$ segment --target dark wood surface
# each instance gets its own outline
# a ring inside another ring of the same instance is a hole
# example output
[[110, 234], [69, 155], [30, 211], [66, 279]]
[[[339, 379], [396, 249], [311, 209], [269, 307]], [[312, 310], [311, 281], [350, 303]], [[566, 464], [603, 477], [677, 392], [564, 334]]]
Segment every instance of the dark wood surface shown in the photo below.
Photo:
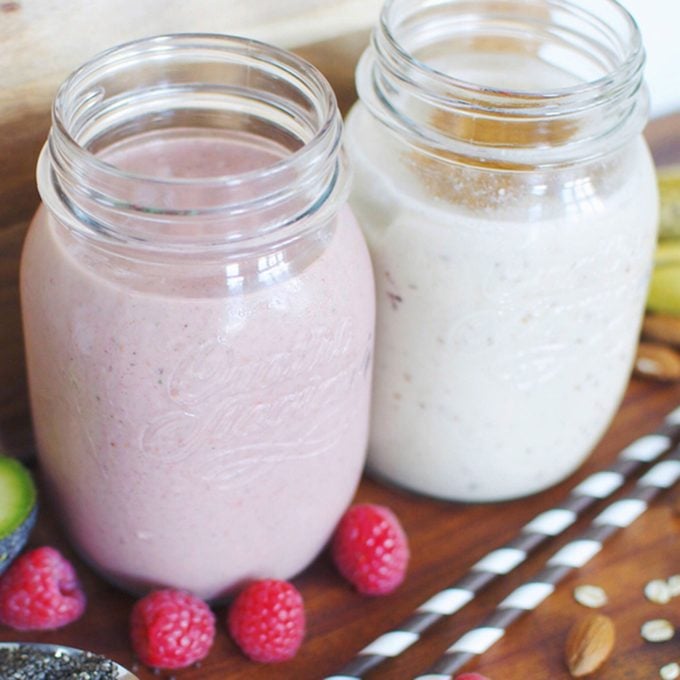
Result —
[[[425, 499], [363, 479], [356, 499], [389, 505], [400, 517], [411, 542], [412, 559], [407, 580], [395, 594], [382, 598], [365, 598], [354, 592], [335, 572], [326, 553], [294, 581], [304, 596], [308, 620], [308, 635], [296, 660], [282, 665], [257, 665], [246, 660], [229, 640], [224, 626], [225, 608], [217, 608], [218, 632], [213, 650], [202, 666], [176, 673], [178, 680], [265, 680], [313, 680], [332, 673], [373, 638], [394, 626], [428, 597], [454, 581], [489, 550], [506, 542], [532, 517], [557, 503], [581, 478], [607, 465], [627, 443], [657, 427], [665, 414], [680, 403], [680, 385], [633, 380], [611, 428], [586, 464], [562, 485], [528, 499], [493, 505], [462, 505]], [[473, 666], [494, 680], [557, 679], [568, 677], [563, 660], [565, 637], [572, 622], [587, 612], [571, 597], [574, 586], [584, 583], [600, 585], [608, 592], [610, 602], [602, 611], [613, 618], [617, 631], [616, 649], [607, 665], [593, 677], [620, 680], [645, 680], [657, 677], [659, 666], [680, 658], [677, 640], [654, 645], [641, 640], [639, 626], [649, 618], [665, 617], [680, 627], [680, 599], [663, 606], [646, 602], [642, 590], [647, 581], [680, 573], [680, 518], [674, 509], [676, 494], [671, 490], [632, 526], [616, 535], [590, 563], [566, 580], [545, 603], [514, 626], [507, 636]], [[128, 640], [128, 616], [134, 599], [106, 584], [72, 554], [59, 529], [58, 516], [44, 505], [30, 545], [52, 544], [61, 548], [76, 564], [90, 602], [82, 619], [62, 630], [48, 633], [16, 633], [0, 626], [0, 640], [27, 640], [65, 644], [108, 655], [128, 667], [134, 662]], [[526, 565], [501, 580], [451, 619], [440, 623], [402, 657], [385, 664], [369, 677], [407, 680], [425, 669], [458, 636], [481, 621], [507, 593], [533, 574], [551, 553], [584, 528], [595, 509], [570, 531], [537, 553]], [[347, 46], [355, 57], [364, 38], [360, 36], [334, 49], [304, 51], [330, 76], [345, 110], [354, 97]], [[648, 132], [659, 161], [680, 160], [680, 117], [657, 122]], [[4, 440], [18, 441], [16, 420]], [[137, 672], [142, 680], [157, 677], [142, 668]]]
[[[425, 499], [363, 479], [356, 499], [390, 505], [401, 518], [411, 544], [412, 558], [407, 580], [395, 594], [378, 599], [359, 596], [335, 572], [326, 552], [306, 571], [294, 580], [304, 597], [308, 619], [308, 635], [295, 661], [279, 665], [257, 665], [245, 659], [229, 639], [224, 624], [226, 607], [217, 608], [218, 632], [213, 650], [202, 666], [177, 673], [178, 680], [216, 680], [226, 678], [244, 680], [315, 680], [331, 673], [380, 633], [391, 628], [428, 597], [457, 579], [489, 550], [509, 540], [525, 522], [566, 495], [576, 481], [608, 464], [627, 443], [658, 426], [664, 414], [680, 403], [680, 386], [634, 380], [608, 433], [584, 466], [573, 477], [549, 491], [515, 502], [486, 505], [463, 505]], [[614, 618], [618, 639], [612, 659], [595, 678], [642, 680], [657, 677], [658, 667], [677, 658], [677, 640], [655, 645], [642, 641], [638, 629], [645, 620], [662, 616], [680, 626], [680, 605], [654, 605], [643, 598], [643, 587], [647, 581], [680, 573], [680, 519], [674, 509], [676, 494], [670, 490], [634, 524], [614, 537], [594, 560], [565, 581], [551, 598], [513, 627], [506, 637], [474, 665], [494, 680], [557, 679], [569, 677], [563, 662], [564, 637], [573, 621], [588, 611], [573, 600], [572, 589], [582, 583], [601, 585], [609, 595], [610, 602], [602, 611]], [[16, 633], [0, 626], [0, 639], [51, 642], [84, 648], [108, 655], [128, 667], [134, 662], [128, 640], [128, 616], [134, 599], [106, 584], [72, 554], [59, 529], [57, 515], [44, 506], [30, 545], [55, 544], [74, 560], [90, 601], [83, 619], [61, 630], [47, 633]], [[410, 651], [378, 668], [370, 677], [407, 680], [425, 669], [458, 636], [481, 621], [506, 594], [533, 574], [553, 551], [578, 533], [595, 513], [594, 509], [572, 530], [536, 554], [527, 564], [498, 582], [450, 620], [439, 623]], [[156, 677], [142, 668], [138, 673], [142, 680]]]

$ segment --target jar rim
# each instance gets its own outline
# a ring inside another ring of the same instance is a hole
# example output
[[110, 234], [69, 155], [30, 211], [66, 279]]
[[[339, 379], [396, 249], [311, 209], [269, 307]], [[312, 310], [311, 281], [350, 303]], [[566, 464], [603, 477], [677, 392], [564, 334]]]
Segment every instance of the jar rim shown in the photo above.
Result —
[[[431, 78], [433, 84], [449, 85], [474, 94], [499, 95], [507, 99], [508, 95], [523, 99], [538, 97], [553, 100], [574, 95], [580, 97], [607, 87], [611, 84], [613, 76], [625, 77], [642, 69], [645, 57], [644, 49], [638, 25], [631, 13], [617, 0], [598, 0], [617, 12], [630, 32], [630, 41], [626, 57], [612, 73], [608, 73], [594, 79], [569, 86], [538, 90], [505, 88], [483, 85], [457, 77], [435, 68], [431, 65], [418, 59], [406, 50], [395, 36], [392, 25], [398, 4], [405, 0], [386, 0], [380, 15], [379, 28], [381, 35], [404, 63], [422, 72], [424, 76]], [[548, 9], [564, 9], [572, 12], [590, 15], [590, 19], [600, 20], [597, 15], [579, 6], [571, 0], [541, 0], [540, 4]], [[444, 0], [441, 4], [449, 4], [449, 0]]]
[[[94, 56], [71, 73], [58, 89], [52, 108], [53, 123], [59, 130], [60, 135], [72, 152], [85, 154], [95, 167], [120, 178], [174, 185], [190, 185], [199, 183], [204, 186], [206, 182], [224, 185], [237, 185], [245, 183], [251, 178], [277, 174], [285, 171], [298, 162], [301, 155], [313, 153], [317, 146], [321, 145], [332, 130], [337, 115], [335, 94], [326, 79], [315, 66], [293, 53], [261, 41], [245, 37], [224, 34], [191, 32], [185, 33], [162, 34], [133, 40], [110, 48]], [[138, 56], [143, 52], [158, 53], [172, 49], [192, 49], [198, 46], [213, 50], [220, 49], [230, 53], [240, 52], [245, 53], [256, 51], [262, 56], [267, 56], [274, 62], [286, 67], [289, 73], [306, 78], [320, 96], [319, 101], [323, 102], [325, 115], [314, 137], [292, 153], [264, 168], [220, 176], [196, 177], [157, 177], [123, 170], [103, 160], [78, 143], [66, 125], [61, 114], [64, 99], [69, 91], [77, 87], [81, 81], [94, 75], [99, 69], [123, 63]]]
[[[639, 29], [631, 14], [616, 0], [387, 0], [357, 71], [357, 87], [361, 101], [378, 120], [408, 142], [435, 155], [483, 164], [492, 162], [500, 169], [517, 169], [564, 164], [602, 156], [640, 132], [647, 118], [648, 100], [643, 81], [645, 54]], [[507, 77], [516, 63], [521, 78]], [[543, 69], [541, 77], [532, 75], [532, 68]], [[477, 70], [465, 71], [466, 64]]]
[[[61, 222], [80, 234], [102, 242], [121, 241], [148, 250], [203, 251], [217, 247], [273, 249], [312, 230], [332, 217], [347, 195], [349, 174], [342, 151], [342, 122], [332, 87], [317, 68], [290, 52], [250, 38], [208, 33], [180, 33], [143, 38], [108, 49], [84, 64], [65, 80], [54, 99], [52, 128], [38, 165], [38, 187], [45, 203]], [[244, 133], [254, 140], [281, 148], [261, 166], [231, 173], [189, 177], [180, 173], [145, 174], [118, 167], [96, 154], [150, 132], [173, 133], [186, 128], [219, 134]]]

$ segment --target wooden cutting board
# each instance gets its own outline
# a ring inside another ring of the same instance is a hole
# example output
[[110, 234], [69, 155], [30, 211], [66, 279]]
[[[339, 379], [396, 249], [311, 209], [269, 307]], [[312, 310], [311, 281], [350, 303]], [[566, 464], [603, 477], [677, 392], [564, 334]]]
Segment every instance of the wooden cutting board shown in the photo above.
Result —
[[[578, 480], [610, 463], [623, 446], [659, 425], [663, 415], [680, 403], [680, 385], [664, 385], [635, 380], [629, 387], [623, 406], [601, 444], [579, 472], [558, 487], [521, 501], [486, 505], [463, 505], [422, 498], [363, 479], [356, 499], [385, 504], [393, 508], [402, 521], [411, 543], [412, 559], [407, 580], [395, 594], [381, 598], [366, 598], [355, 593], [336, 573], [326, 553], [294, 581], [304, 597], [308, 619], [308, 635], [295, 661], [279, 665], [258, 665], [245, 659], [226, 635], [224, 607], [217, 609], [218, 631], [214, 648], [200, 668], [191, 668], [175, 675], [180, 680], [316, 680], [332, 673], [380, 633], [389, 630], [434, 593], [452, 583], [488, 551], [505, 543], [532, 517], [555, 504]], [[674, 506], [679, 494], [670, 491], [629, 528], [616, 535], [588, 565], [568, 578], [545, 603], [510, 629], [509, 634], [474, 665], [493, 680], [568, 680], [562, 656], [568, 628], [587, 611], [573, 600], [572, 590], [578, 584], [593, 584], [605, 588], [610, 603], [601, 610], [613, 618], [618, 633], [613, 658], [594, 678], [613, 680], [650, 680], [658, 676], [658, 667], [679, 658], [678, 640], [651, 645], [640, 638], [639, 627], [648, 619], [664, 617], [680, 627], [680, 599], [663, 606], [646, 601], [642, 590], [648, 581], [680, 573], [680, 519]], [[83, 619], [59, 631], [47, 633], [16, 633], [0, 626], [0, 640], [25, 640], [65, 644], [102, 653], [129, 667], [134, 663], [128, 640], [128, 618], [134, 599], [106, 584], [74, 555], [58, 529], [57, 516], [44, 506], [30, 545], [55, 544], [74, 560], [90, 601]], [[413, 649], [375, 671], [369, 678], [389, 680], [407, 680], [425, 669], [444, 649], [470, 627], [479, 623], [505, 595], [534, 573], [551, 553], [583, 529], [591, 512], [577, 527], [538, 553], [512, 575], [505, 577], [451, 619], [437, 624]], [[140, 680], [157, 678], [151, 671], [139, 669]]]

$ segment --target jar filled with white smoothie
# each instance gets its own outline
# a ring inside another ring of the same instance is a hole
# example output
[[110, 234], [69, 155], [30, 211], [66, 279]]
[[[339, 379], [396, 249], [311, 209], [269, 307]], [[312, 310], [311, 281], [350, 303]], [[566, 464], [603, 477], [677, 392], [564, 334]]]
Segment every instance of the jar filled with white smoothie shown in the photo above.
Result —
[[376, 475], [409, 489], [447, 499], [479, 501], [510, 499], [546, 489], [572, 473], [597, 443], [618, 407], [631, 370], [651, 266], [657, 223], [657, 196], [652, 162], [641, 134], [648, 110], [642, 78], [644, 54], [636, 24], [621, 6], [610, 0], [388, 0], [356, 74], [360, 99], [347, 120], [347, 144], [356, 174], [350, 202], [368, 239], [377, 284], [377, 324], [369, 466]]
[[82, 556], [112, 581], [136, 592], [159, 586], [184, 588], [208, 599], [219, 598], [248, 578], [291, 578], [320, 552], [356, 489], [365, 459], [374, 327], [374, 289], [369, 255], [361, 232], [347, 206], [348, 173], [341, 145], [342, 125], [332, 91], [320, 72], [293, 55], [254, 41], [223, 36], [179, 35], [141, 40], [104, 53], [74, 73], [61, 88], [54, 103], [54, 124], [37, 169], [43, 203], [28, 233], [22, 263], [22, 298], [32, 411], [41, 467], [70, 537]]

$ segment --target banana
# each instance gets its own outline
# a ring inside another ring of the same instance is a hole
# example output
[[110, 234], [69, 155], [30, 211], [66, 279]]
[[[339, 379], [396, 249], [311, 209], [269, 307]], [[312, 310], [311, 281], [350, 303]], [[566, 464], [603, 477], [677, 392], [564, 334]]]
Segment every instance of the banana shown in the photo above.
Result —
[[674, 263], [657, 264], [653, 271], [647, 301], [647, 309], [652, 312], [680, 316], [680, 259]]
[[660, 197], [660, 219], [659, 232], [660, 240], [656, 250], [654, 268], [651, 279], [647, 302], [647, 309], [652, 312], [680, 316], [680, 164], [658, 169], [657, 173]]
[[679, 239], [665, 240], [660, 240], [657, 246], [654, 258], [654, 265], [657, 267], [676, 266], [680, 266], [680, 237]]
[[661, 239], [680, 238], [680, 165], [674, 165], [657, 169], [657, 175], [660, 198], [660, 213], [659, 234]]

